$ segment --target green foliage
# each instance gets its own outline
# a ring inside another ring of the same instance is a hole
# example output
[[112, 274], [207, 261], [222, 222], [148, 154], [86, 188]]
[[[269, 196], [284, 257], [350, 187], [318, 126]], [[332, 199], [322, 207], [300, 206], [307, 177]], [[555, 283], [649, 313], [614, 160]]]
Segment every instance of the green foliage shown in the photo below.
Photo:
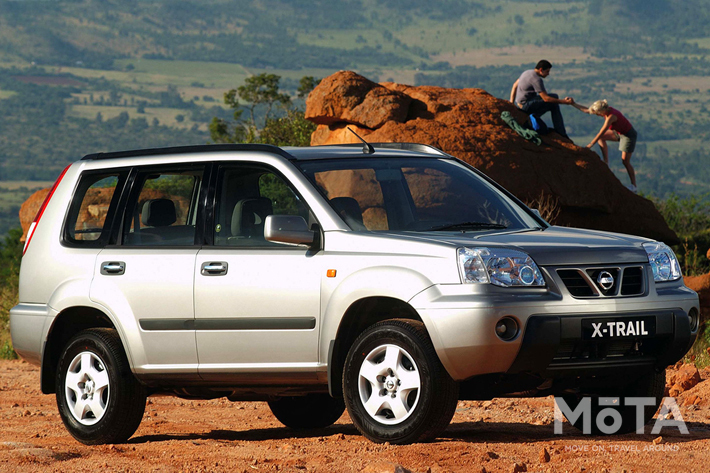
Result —
[[687, 198], [680, 198], [674, 194], [662, 201], [655, 201], [656, 206], [670, 227], [682, 238], [690, 236], [710, 229], [710, 201], [707, 200], [707, 195], [698, 197], [694, 195]]
[[297, 215], [299, 207], [297, 198], [286, 184], [280, 179], [273, 174], [265, 174], [260, 177], [259, 184], [259, 191], [261, 196], [269, 198], [272, 202], [274, 214], [281, 215]]
[[710, 322], [706, 321], [704, 325], [701, 328], [696, 341], [690, 351], [686, 354], [685, 359], [686, 362], [694, 362], [697, 368], [701, 369], [710, 366], [710, 341]]
[[[224, 101], [233, 111], [234, 122], [231, 124], [225, 120], [218, 117], [213, 118], [209, 127], [211, 138], [216, 143], [258, 143], [271, 144], [277, 146], [310, 146], [310, 137], [316, 126], [311, 122], [305, 119], [302, 111], [288, 108], [291, 104], [290, 96], [279, 91], [279, 76], [272, 74], [261, 74], [246, 80], [246, 85], [229, 91], [224, 94]], [[257, 105], [266, 105], [264, 128], [258, 130], [254, 116], [254, 110]], [[303, 77], [300, 82], [299, 90], [306, 94], [319, 82], [312, 77]], [[250, 113], [251, 119], [249, 124], [245, 124], [242, 119], [243, 110], [237, 97], [251, 102]], [[285, 116], [274, 118], [269, 116], [271, 109], [276, 103], [282, 106], [287, 110]]]
[[305, 119], [304, 113], [298, 110], [288, 110], [286, 117], [267, 119], [265, 127], [261, 131], [257, 139], [259, 143], [270, 144], [277, 146], [309, 146], [312, 133], [316, 130], [316, 125], [312, 122]]
[[148, 189], [153, 189], [162, 191], [166, 194], [172, 196], [180, 196], [189, 200], [192, 195], [195, 182], [195, 176], [189, 175], [161, 175], [160, 177], [153, 179], [147, 181], [144, 187]]
[[19, 241], [22, 234], [21, 228], [14, 228], [8, 232], [8, 234], [0, 243], [0, 359], [10, 359], [17, 358], [17, 356], [12, 348], [9, 332], [9, 310], [18, 303], [19, 270], [22, 253], [23, 244]]
[[[237, 92], [240, 98], [250, 103], [249, 109], [251, 122], [251, 126], [257, 128], [254, 111], [257, 106], [264, 104], [266, 107], [265, 119], [268, 120], [273, 106], [278, 103], [285, 108], [289, 105], [291, 101], [289, 95], [279, 92], [279, 86], [280, 76], [273, 74], [263, 73], [258, 75], [249, 77], [245, 80], [245, 84], [237, 88]], [[232, 95], [232, 90], [227, 93]]]
[[654, 199], [654, 203], [672, 230], [674, 230], [681, 240], [681, 244], [673, 248], [685, 275], [697, 275], [707, 273], [710, 269], [710, 263], [706, 256], [710, 246], [710, 201], [707, 200], [707, 196], [691, 196], [687, 198], [680, 198], [673, 194], [665, 200]]

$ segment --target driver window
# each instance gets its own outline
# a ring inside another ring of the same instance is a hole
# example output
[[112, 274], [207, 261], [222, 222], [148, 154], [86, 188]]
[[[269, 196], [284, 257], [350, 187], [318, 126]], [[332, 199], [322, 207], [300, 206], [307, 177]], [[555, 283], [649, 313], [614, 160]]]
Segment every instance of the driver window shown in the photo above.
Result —
[[257, 166], [244, 166], [242, 167], [225, 167], [219, 170], [218, 179], [214, 232], [214, 244], [218, 246], [250, 247], [257, 246], [276, 246], [283, 249], [283, 245], [266, 241], [264, 237], [264, 225], [267, 215], [280, 215], [301, 216], [310, 224], [312, 220], [308, 208], [282, 177], [268, 168]]

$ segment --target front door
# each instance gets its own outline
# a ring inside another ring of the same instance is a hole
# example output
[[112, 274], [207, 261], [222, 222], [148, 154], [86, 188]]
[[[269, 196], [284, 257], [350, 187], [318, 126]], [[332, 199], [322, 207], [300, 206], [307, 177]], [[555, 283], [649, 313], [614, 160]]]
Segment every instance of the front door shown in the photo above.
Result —
[[272, 243], [265, 240], [263, 234], [264, 219], [270, 214], [311, 216], [308, 208], [277, 172], [263, 165], [243, 163], [220, 166], [217, 175], [214, 220], [211, 224], [214, 244], [199, 251], [195, 268], [195, 322], [200, 374], [204, 379], [229, 380], [239, 373], [241, 382], [248, 382], [252, 373], [262, 373], [255, 381], [267, 382], [269, 372], [281, 380], [287, 372], [296, 378], [314, 378], [318, 357], [318, 336], [320, 320], [320, 279], [323, 269], [322, 256], [303, 247]]

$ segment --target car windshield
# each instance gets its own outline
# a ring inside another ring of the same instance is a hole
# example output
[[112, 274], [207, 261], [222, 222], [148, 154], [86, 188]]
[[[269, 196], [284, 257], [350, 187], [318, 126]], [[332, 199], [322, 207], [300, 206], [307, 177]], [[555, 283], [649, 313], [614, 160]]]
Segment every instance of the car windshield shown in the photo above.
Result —
[[339, 159], [324, 159], [296, 162], [303, 172], [319, 189], [334, 209], [353, 230], [382, 231], [477, 231], [503, 229], [527, 229], [540, 227], [538, 222], [512, 200], [470, 169], [455, 160], [434, 158], [398, 158], [374, 157]]

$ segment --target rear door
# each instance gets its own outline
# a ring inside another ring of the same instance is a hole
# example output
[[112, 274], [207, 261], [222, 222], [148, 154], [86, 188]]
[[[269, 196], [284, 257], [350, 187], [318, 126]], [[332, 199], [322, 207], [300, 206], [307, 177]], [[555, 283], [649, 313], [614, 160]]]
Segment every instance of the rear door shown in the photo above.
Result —
[[194, 328], [193, 274], [201, 235], [198, 231], [198, 205], [205, 173], [205, 165], [173, 165], [137, 169], [132, 176], [134, 183], [127, 203], [117, 244], [107, 247], [98, 255], [91, 290], [92, 300], [109, 307], [121, 321], [135, 365], [136, 372], [142, 374], [158, 373], [162, 376], [197, 377], [197, 353]]

